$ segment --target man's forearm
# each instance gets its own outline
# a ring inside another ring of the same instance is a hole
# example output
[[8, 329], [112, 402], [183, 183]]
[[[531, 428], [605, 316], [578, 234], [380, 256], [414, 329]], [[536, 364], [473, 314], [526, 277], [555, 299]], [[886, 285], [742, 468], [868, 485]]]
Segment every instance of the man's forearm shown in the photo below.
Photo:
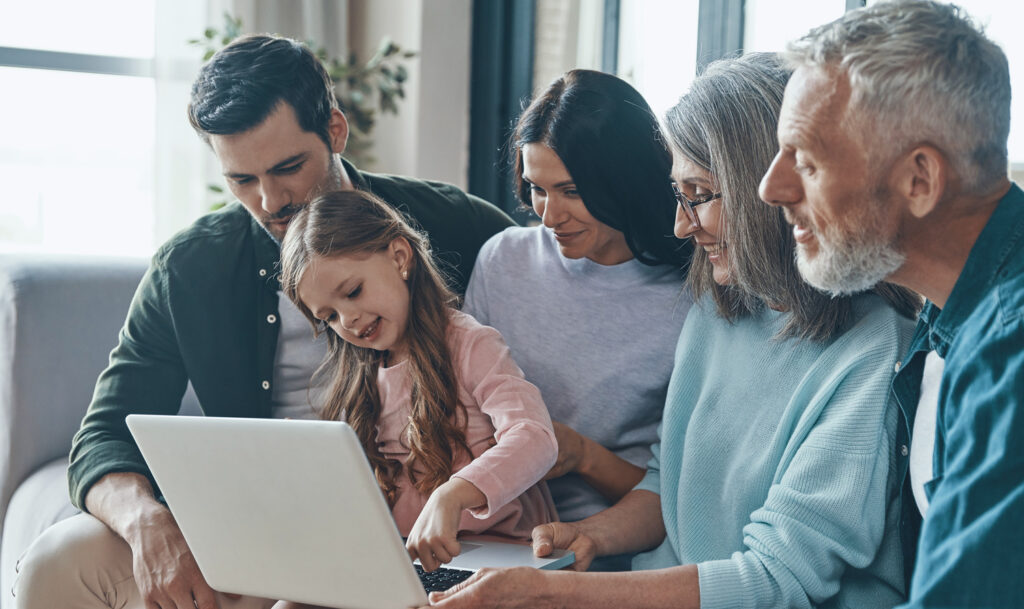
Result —
[[634, 465], [592, 439], [584, 437], [584, 454], [577, 471], [586, 482], [609, 500], [617, 502], [633, 489], [644, 477], [645, 469]]
[[169, 516], [169, 510], [155, 498], [152, 486], [144, 475], [134, 473], [110, 473], [103, 477], [91, 487], [85, 498], [85, 505], [88, 512], [105, 524], [117, 534], [131, 544], [140, 529], [155, 516]]

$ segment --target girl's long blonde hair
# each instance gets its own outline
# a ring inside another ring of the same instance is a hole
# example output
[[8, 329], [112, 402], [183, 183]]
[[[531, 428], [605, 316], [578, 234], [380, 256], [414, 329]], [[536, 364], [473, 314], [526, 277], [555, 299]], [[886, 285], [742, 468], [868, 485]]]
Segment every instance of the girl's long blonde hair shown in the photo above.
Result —
[[[397, 480], [404, 468], [416, 489], [426, 496], [449, 479], [460, 451], [470, 454], [463, 429], [466, 419], [465, 407], [458, 400], [457, 380], [447, 340], [450, 308], [458, 302], [432, 260], [426, 237], [411, 227], [397, 210], [365, 191], [335, 191], [318, 196], [293, 217], [283, 243], [280, 278], [283, 291], [312, 324], [317, 334], [327, 333], [328, 355], [316, 374], [333, 375], [325, 405], [320, 410], [322, 419], [344, 420], [356, 431], [389, 505], [394, 506], [398, 496]], [[357, 254], [370, 254], [384, 251], [397, 238], [404, 238], [412, 248], [408, 280], [410, 296], [408, 322], [403, 334], [408, 346], [408, 364], [412, 380], [410, 421], [403, 440], [411, 454], [405, 463], [384, 457], [377, 443], [377, 426], [382, 407], [377, 386], [377, 372], [386, 354], [348, 343], [318, 320], [299, 298], [297, 288], [312, 259]]]

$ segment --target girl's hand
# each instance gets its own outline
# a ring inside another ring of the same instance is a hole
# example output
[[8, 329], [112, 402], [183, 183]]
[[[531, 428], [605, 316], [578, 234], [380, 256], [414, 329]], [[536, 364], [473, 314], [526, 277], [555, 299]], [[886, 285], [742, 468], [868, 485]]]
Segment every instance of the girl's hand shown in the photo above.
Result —
[[534, 527], [532, 532], [533, 548], [535, 555], [539, 557], [547, 556], [557, 549], [564, 549], [572, 551], [575, 556], [575, 562], [566, 570], [586, 571], [592, 561], [598, 554], [597, 545], [578, 522], [555, 522]]
[[587, 439], [567, 425], [553, 421], [553, 425], [558, 447], [558, 456], [555, 464], [543, 479], [548, 480], [560, 477], [572, 472], [580, 470], [585, 458]]
[[407, 539], [406, 548], [412, 560], [418, 558], [425, 571], [432, 571], [438, 568], [441, 564], [449, 562], [460, 553], [460, 545], [456, 539], [459, 524], [463, 510], [482, 506], [487, 503], [484, 494], [471, 483], [460, 478], [454, 477], [436, 489], [431, 495], [413, 526]]

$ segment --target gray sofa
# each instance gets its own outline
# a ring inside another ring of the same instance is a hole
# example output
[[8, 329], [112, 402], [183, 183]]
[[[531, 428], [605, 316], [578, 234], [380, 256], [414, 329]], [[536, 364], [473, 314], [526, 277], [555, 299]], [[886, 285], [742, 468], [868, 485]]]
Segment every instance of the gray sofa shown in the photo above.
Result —
[[[98, 374], [105, 367], [137, 285], [147, 266], [145, 259], [82, 258], [78, 256], [0, 255], [0, 523], [0, 609], [11, 607], [11, 587], [14, 581], [15, 563], [34, 538], [49, 525], [77, 512], [69, 502], [66, 480], [67, 457], [71, 441], [88, 406]], [[185, 411], [199, 412], [190, 390], [182, 404]]]

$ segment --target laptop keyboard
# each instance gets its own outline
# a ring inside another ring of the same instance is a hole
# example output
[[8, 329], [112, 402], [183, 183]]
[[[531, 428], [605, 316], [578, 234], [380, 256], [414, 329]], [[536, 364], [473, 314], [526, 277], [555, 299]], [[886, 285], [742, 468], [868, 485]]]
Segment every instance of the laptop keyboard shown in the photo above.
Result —
[[431, 572], [427, 572], [418, 564], [414, 564], [415, 569], [426, 592], [443, 591], [467, 579], [473, 575], [473, 571], [459, 569], [441, 568]]

